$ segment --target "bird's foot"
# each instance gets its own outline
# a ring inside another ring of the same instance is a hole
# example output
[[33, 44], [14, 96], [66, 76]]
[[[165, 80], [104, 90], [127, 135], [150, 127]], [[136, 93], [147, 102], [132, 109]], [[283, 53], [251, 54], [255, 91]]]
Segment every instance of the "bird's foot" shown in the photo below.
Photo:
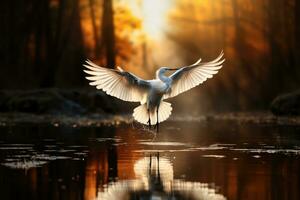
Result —
[[148, 124], [149, 129], [151, 129], [151, 121], [149, 117]]
[[159, 123], [155, 123], [157, 124], [153, 127], [157, 129], [156, 130], [157, 134], [159, 131]]

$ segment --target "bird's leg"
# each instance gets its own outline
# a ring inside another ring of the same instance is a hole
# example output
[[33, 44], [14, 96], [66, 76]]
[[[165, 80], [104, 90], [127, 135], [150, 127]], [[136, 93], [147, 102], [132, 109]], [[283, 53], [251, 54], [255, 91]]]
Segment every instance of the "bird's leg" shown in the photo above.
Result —
[[149, 164], [151, 170], [152, 162], [152, 156], [150, 152], [150, 163]]
[[156, 156], [157, 158], [157, 169], [158, 177], [160, 177], [160, 173], [159, 164], [159, 153], [158, 151]]
[[148, 123], [149, 127], [150, 130], [151, 128], [151, 122], [150, 115], [150, 111], [151, 110], [147, 109], [149, 117]]
[[159, 128], [159, 120], [158, 116], [159, 106], [157, 106], [157, 108], [156, 113], [157, 117], [156, 130], [158, 134]]

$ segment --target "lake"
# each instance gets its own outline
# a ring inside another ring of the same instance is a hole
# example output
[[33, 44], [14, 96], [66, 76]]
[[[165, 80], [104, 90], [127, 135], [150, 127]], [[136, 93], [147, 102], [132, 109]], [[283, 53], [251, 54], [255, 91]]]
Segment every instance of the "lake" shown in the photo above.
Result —
[[107, 199], [111, 200], [118, 199], [238, 199], [300, 199], [300, 126], [274, 126], [265, 124], [235, 123], [219, 121], [195, 122], [170, 121], [162, 124], [158, 135], [137, 124], [121, 124], [117, 126], [90, 127], [64, 126], [57, 124], [48, 124], [33, 125], [26, 124], [15, 126], [0, 126], [0, 185], [1, 199]]

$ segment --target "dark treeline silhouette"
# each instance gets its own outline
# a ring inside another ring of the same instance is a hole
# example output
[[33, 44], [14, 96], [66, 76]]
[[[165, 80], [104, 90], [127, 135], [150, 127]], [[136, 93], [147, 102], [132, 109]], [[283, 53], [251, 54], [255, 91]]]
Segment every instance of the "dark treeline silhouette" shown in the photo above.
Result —
[[60, 1], [40, 0], [38, 1], [23, 2], [3, 1], [1, 7], [2, 18], [1, 24], [2, 28], [1, 35], [1, 54], [3, 70], [1, 74], [1, 88], [17, 88], [48, 87], [54, 86], [58, 84], [72, 85], [83, 79], [78, 67], [84, 58], [83, 37], [80, 24], [79, 5], [79, 0]]
[[[200, 89], [208, 100], [221, 98], [230, 106], [241, 109], [247, 108], [264, 107], [278, 94], [299, 88], [300, 71], [300, 0], [269, 0], [193, 1], [174, 1], [174, 9], [169, 15], [169, 24], [172, 29], [165, 32], [166, 38], [176, 44], [175, 54], [181, 56], [182, 63], [192, 63], [200, 55], [204, 58], [214, 58], [223, 48], [227, 61], [221, 74], [204, 88]], [[141, 42], [141, 47], [137, 50], [131, 43], [130, 39], [120, 33], [124, 25], [115, 15], [125, 13], [128, 17], [125, 22], [135, 28], [139, 28], [135, 19], [126, 8], [122, 9], [115, 7], [120, 1], [106, 0], [36, 0], [23, 2], [5, 0], [0, 3], [0, 24], [1, 28], [0, 47], [0, 54], [2, 69], [0, 76], [0, 89], [24, 89], [54, 87], [87, 87], [82, 70], [82, 64], [86, 58], [94, 59], [99, 64], [110, 67], [126, 62], [138, 51], [142, 52], [139, 66], [141, 71], [149, 72], [153, 71], [144, 55], [151, 58], [151, 42]], [[84, 31], [86, 26], [91, 26], [93, 38], [91, 47]], [[88, 17], [82, 12], [87, 9]]]
[[[3, 1], [1, 7], [1, 24], [2, 28], [0, 42], [1, 40], [1, 57], [3, 69], [0, 82], [2, 89], [18, 88], [16, 89], [60, 86], [65, 87], [77, 87], [83, 84], [83, 76], [81, 68], [83, 62], [86, 58], [85, 53], [85, 47], [83, 43], [84, 36], [82, 30], [80, 14], [80, 0], [40, 0], [23, 3], [7, 1]], [[115, 66], [113, 13], [112, 8], [112, 1], [103, 1], [103, 15], [102, 20], [104, 25], [100, 31], [103, 36], [102, 40], [95, 35], [95, 39], [100, 45], [97, 55], [102, 53], [101, 49], [104, 49], [103, 53], [107, 60], [107, 65], [111, 66]], [[91, 19], [95, 20], [95, 16]]]

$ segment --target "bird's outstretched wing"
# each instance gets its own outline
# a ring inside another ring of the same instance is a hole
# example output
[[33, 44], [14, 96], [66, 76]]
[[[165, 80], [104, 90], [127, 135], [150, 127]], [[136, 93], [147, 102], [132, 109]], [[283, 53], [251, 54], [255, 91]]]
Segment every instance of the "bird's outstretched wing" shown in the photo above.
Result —
[[223, 59], [223, 52], [221, 52], [219, 56], [214, 60], [210, 62], [205, 63], [201, 63], [201, 59], [200, 59], [195, 63], [192, 65], [183, 67], [179, 69], [170, 76], [172, 83], [170, 91], [164, 95], [163, 99], [174, 97], [200, 84], [201, 84], [209, 78], [212, 78], [214, 74], [217, 74], [219, 69], [222, 68], [222, 64], [224, 63], [225, 59]]
[[144, 102], [146, 97], [147, 91], [148, 86], [149, 88], [149, 83], [146, 81], [136, 76], [131, 73], [125, 71], [118, 67], [119, 70], [110, 69], [101, 67], [88, 60], [84, 65], [87, 69], [83, 71], [89, 75], [91, 75], [86, 77], [90, 81], [90, 85], [94, 86], [98, 89], [100, 89], [110, 95], [118, 98], [125, 101], [136, 102]]

